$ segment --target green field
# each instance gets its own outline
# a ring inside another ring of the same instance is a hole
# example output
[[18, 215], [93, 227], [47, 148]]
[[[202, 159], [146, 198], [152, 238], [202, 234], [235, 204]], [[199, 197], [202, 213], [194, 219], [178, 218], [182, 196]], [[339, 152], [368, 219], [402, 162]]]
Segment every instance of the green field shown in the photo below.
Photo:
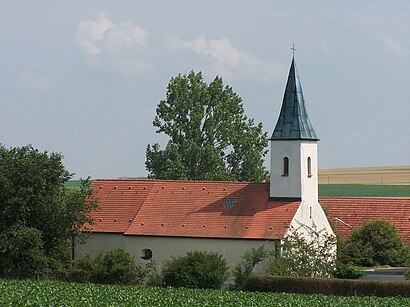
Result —
[[322, 197], [410, 197], [410, 185], [376, 185], [354, 184], [319, 184], [319, 196]]
[[345, 297], [314, 295], [302, 295], [279, 293], [258, 293], [235, 291], [163, 288], [147, 287], [115, 286], [53, 282], [47, 282], [4, 280], [0, 280], [0, 306], [7, 306], [410, 306], [410, 299], [401, 297], [380, 298], [374, 297]]
[[81, 181], [79, 180], [70, 180], [66, 182], [65, 185], [66, 187], [71, 188], [79, 188], [81, 184]]

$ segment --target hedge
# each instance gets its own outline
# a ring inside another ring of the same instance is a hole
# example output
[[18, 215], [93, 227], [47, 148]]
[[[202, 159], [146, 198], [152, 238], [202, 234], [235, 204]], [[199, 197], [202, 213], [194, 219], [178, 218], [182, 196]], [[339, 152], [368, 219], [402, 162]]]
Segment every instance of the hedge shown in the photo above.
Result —
[[249, 291], [272, 292], [281, 292], [307, 294], [320, 294], [327, 295], [350, 296], [410, 296], [410, 282], [406, 281], [382, 281], [360, 280], [352, 280], [328, 278], [329, 279], [321, 278], [287, 277], [270, 276], [253, 276], [246, 285], [245, 289]]

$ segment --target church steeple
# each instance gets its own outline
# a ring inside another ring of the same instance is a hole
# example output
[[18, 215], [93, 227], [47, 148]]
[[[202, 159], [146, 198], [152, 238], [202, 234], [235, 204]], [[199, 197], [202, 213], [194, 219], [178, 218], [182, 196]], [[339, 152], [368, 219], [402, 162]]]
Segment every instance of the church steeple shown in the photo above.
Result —
[[309, 119], [306, 109], [302, 88], [296, 67], [294, 57], [292, 61], [287, 82], [279, 117], [270, 140], [319, 140]]
[[292, 60], [281, 108], [280, 114], [271, 138], [271, 165], [270, 194], [271, 198], [284, 199], [300, 199], [303, 203], [312, 202], [317, 203], [318, 199], [317, 172], [317, 146], [318, 138], [311, 123], [307, 114], [303, 93], [295, 63], [294, 58]]

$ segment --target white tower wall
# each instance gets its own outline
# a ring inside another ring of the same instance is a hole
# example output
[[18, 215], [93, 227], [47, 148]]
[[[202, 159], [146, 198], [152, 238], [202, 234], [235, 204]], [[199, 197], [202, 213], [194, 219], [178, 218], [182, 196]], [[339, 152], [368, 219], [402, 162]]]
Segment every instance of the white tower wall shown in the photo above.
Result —
[[[299, 198], [303, 201], [318, 201], [317, 174], [317, 141], [289, 140], [271, 140], [271, 166], [270, 189], [270, 196], [274, 198], [276, 197], [285, 198]], [[284, 159], [286, 156], [289, 160], [288, 174], [284, 174]], [[308, 173], [308, 157], [310, 160], [310, 176]]]

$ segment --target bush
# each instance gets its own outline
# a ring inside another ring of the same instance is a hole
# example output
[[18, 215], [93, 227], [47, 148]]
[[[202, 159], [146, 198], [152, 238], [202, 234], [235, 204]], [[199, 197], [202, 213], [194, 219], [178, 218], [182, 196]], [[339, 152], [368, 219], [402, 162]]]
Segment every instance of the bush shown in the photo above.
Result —
[[261, 277], [253, 276], [247, 286], [246, 290], [264, 292], [281, 292], [307, 294], [340, 295], [338, 296], [408, 296], [410, 292], [410, 283], [406, 281], [402, 282], [394, 281], [381, 281], [359, 280], [314, 278], [292, 277], [279, 277], [267, 276]]
[[384, 220], [374, 220], [363, 225], [363, 227], [355, 229], [352, 233], [347, 241], [342, 254], [340, 256], [341, 263], [352, 263], [356, 265], [371, 267], [372, 266], [388, 265], [393, 266], [400, 266], [404, 265], [409, 256], [407, 250], [403, 244], [400, 237], [397, 234], [394, 225]]
[[405, 271], [404, 276], [405, 280], [410, 280], [410, 268], [409, 268]]
[[361, 267], [351, 264], [338, 264], [336, 269], [335, 276], [336, 278], [347, 279], [356, 279], [360, 278], [363, 274], [363, 267]]
[[46, 263], [47, 259], [43, 250], [43, 243], [41, 239], [41, 233], [38, 229], [22, 226], [24, 225], [17, 224], [8, 230], [0, 234], [0, 277], [7, 278], [38, 278], [46, 272]]
[[122, 249], [118, 249], [109, 251], [105, 254], [94, 257], [86, 255], [75, 263], [70, 275], [70, 280], [78, 282], [87, 282], [107, 284], [133, 284], [142, 282], [145, 276], [145, 270], [140, 266], [136, 265], [133, 258], [127, 252]]
[[242, 257], [242, 261], [234, 268], [233, 272], [235, 285], [235, 289], [243, 289], [247, 283], [252, 273], [252, 271], [256, 265], [265, 260], [267, 256], [267, 252], [263, 245], [257, 249], [253, 248], [245, 253]]
[[315, 224], [311, 226], [300, 224], [299, 228], [291, 228], [289, 233], [282, 239], [282, 256], [273, 259], [271, 263], [268, 271], [271, 275], [288, 276], [315, 277], [330, 277], [334, 274], [336, 262], [336, 237], [332, 234], [330, 234], [324, 229], [319, 230]]
[[163, 281], [166, 286], [196, 288], [209, 288], [216, 289], [221, 288], [222, 284], [228, 279], [228, 267], [224, 258], [218, 253], [199, 251], [188, 251], [185, 256], [174, 258], [166, 262], [162, 271]]
[[270, 264], [268, 269], [268, 273], [273, 276], [293, 276], [294, 274], [292, 268], [292, 261], [291, 261], [287, 258], [282, 257], [278, 257], [274, 259], [273, 259]]

